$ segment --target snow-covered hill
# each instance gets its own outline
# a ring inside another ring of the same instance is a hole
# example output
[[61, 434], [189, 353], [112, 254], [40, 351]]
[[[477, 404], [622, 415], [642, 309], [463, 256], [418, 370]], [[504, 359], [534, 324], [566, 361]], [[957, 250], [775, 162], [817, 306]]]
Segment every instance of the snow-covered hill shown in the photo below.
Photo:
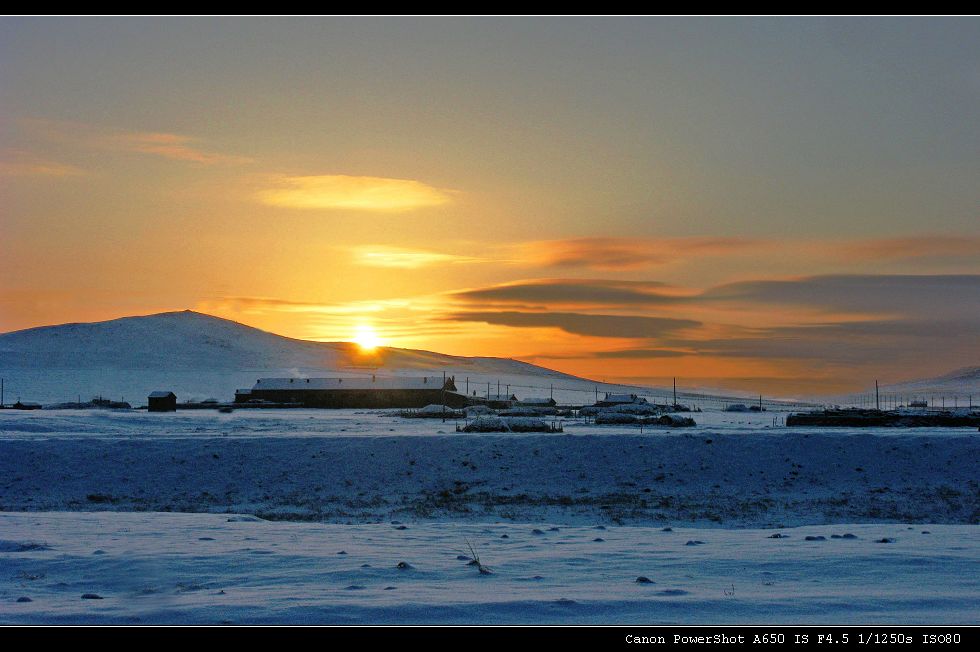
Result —
[[[141, 403], [150, 390], [171, 389], [182, 399], [214, 397], [229, 400], [237, 387], [250, 387], [259, 376], [288, 375], [442, 374], [455, 375], [461, 392], [470, 378], [470, 392], [490, 386], [493, 391], [525, 387], [524, 395], [547, 393], [552, 385], [585, 393], [594, 392], [595, 382], [507, 358], [453, 356], [418, 350], [382, 347], [367, 355], [354, 344], [343, 342], [313, 342], [284, 337], [229, 320], [191, 311], [123, 318], [95, 323], [76, 323], [27, 329], [0, 335], [0, 374], [6, 381], [6, 403], [19, 399], [49, 402], [84, 399], [99, 395]], [[599, 385], [599, 391], [614, 391], [621, 386]]]
[[902, 393], [937, 394], [972, 395], [980, 397], [980, 366], [972, 366], [959, 369], [938, 377], [911, 381], [888, 386], [884, 388], [889, 392]]

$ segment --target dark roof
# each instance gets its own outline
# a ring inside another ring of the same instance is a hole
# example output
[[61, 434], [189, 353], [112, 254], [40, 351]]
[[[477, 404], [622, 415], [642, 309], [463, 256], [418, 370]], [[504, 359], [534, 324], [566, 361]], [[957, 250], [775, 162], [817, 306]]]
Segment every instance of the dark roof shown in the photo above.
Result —
[[552, 405], [556, 403], [553, 398], [545, 397], [527, 397], [518, 401], [520, 403], [528, 405]]
[[296, 377], [274, 378], [262, 378], [257, 380], [253, 390], [271, 390], [276, 391], [301, 389], [306, 390], [370, 390], [379, 389], [392, 390], [429, 389], [455, 391], [454, 377], [445, 377], [445, 384], [442, 376], [415, 377], [403, 376], [384, 377], [373, 376], [369, 378], [363, 377], [303, 378]]

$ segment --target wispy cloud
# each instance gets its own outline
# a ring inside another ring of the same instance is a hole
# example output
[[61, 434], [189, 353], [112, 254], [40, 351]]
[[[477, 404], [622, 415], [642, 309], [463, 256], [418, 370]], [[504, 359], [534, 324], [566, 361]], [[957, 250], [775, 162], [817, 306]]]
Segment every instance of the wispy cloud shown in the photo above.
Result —
[[437, 265], [485, 262], [483, 259], [427, 250], [405, 248], [380, 245], [364, 245], [351, 248], [351, 252], [356, 263], [363, 265], [376, 267], [413, 269]]
[[300, 209], [339, 209], [388, 212], [398, 212], [447, 204], [453, 199], [450, 191], [437, 188], [416, 180], [365, 176], [333, 175], [318, 175], [314, 176], [289, 176], [277, 177], [270, 183], [270, 187], [260, 191], [257, 198], [262, 202], [269, 205]]
[[314, 313], [331, 311], [332, 306], [326, 303], [299, 301], [270, 297], [242, 296], [229, 296], [204, 300], [198, 303], [197, 308], [203, 312], [222, 312], [229, 311], [247, 313], [278, 312], [303, 313]]
[[9, 150], [0, 151], [0, 175], [16, 177], [75, 177], [83, 175], [87, 172], [76, 166], [39, 157], [22, 150]]
[[882, 315], [910, 315], [934, 318], [962, 315], [980, 319], [980, 275], [823, 275], [793, 279], [748, 281], [724, 284], [706, 290], [699, 296], [704, 303], [723, 301], [735, 305], [803, 306], [830, 311], [846, 311], [863, 314], [874, 313]]
[[946, 235], [922, 234], [917, 236], [869, 239], [843, 243], [839, 246], [847, 255], [870, 259], [907, 259], [939, 256], [943, 257], [958, 256], [973, 256], [980, 260], [980, 235], [960, 235], [954, 236]]
[[250, 163], [252, 158], [216, 152], [204, 146], [201, 139], [181, 134], [151, 131], [136, 131], [81, 123], [30, 118], [19, 121], [31, 132], [47, 140], [80, 148], [134, 153], [205, 165]]
[[727, 237], [648, 238], [592, 237], [584, 238], [531, 242], [523, 245], [523, 258], [530, 263], [542, 267], [583, 268], [602, 270], [629, 270], [664, 264], [693, 255], [708, 256], [721, 256], [750, 251], [756, 251], [775, 246], [772, 241]]
[[[910, 318], [890, 319], [829, 323], [759, 329], [750, 337], [736, 337], [695, 341], [673, 341], [672, 344], [693, 347], [699, 355], [746, 359], [809, 360], [842, 365], [860, 365], [872, 362], [884, 367], [894, 361], [923, 363], [939, 357], [946, 357], [953, 361], [976, 351], [978, 339], [978, 321]], [[938, 350], [934, 345], [937, 332], [944, 332], [942, 350]]]
[[497, 305], [537, 303], [547, 307], [590, 306], [626, 306], [657, 305], [677, 302], [684, 299], [663, 283], [652, 281], [627, 281], [596, 279], [536, 279], [454, 292], [449, 296], [454, 300], [474, 304], [488, 303]]
[[716, 237], [682, 237], [660, 238], [595, 237], [524, 242], [511, 245], [511, 261], [528, 266], [574, 270], [579, 269], [619, 272], [645, 269], [681, 262], [692, 262], [706, 259], [729, 259], [754, 255], [791, 255], [818, 265], [822, 263], [838, 267], [842, 261], [858, 265], [882, 261], [916, 260], [920, 262], [947, 261], [952, 258], [977, 257], [980, 250], [980, 236], [967, 234], [953, 236], [924, 233], [909, 236], [878, 238], [833, 238], [823, 239]]
[[109, 136], [106, 142], [111, 146], [119, 149], [171, 159], [206, 164], [232, 164], [249, 163], [251, 159], [244, 157], [225, 154], [205, 150], [197, 146], [198, 140], [187, 136], [168, 133], [140, 132], [126, 132]]
[[590, 314], [563, 312], [479, 311], [449, 313], [442, 318], [449, 321], [480, 322], [496, 325], [526, 328], [556, 328], [572, 334], [599, 337], [624, 338], [653, 338], [700, 326], [700, 322], [694, 320], [628, 315]]
[[601, 359], [647, 359], [670, 358], [680, 357], [691, 355], [692, 351], [685, 351], [668, 349], [646, 348], [628, 349], [604, 351], [594, 352], [593, 357]]

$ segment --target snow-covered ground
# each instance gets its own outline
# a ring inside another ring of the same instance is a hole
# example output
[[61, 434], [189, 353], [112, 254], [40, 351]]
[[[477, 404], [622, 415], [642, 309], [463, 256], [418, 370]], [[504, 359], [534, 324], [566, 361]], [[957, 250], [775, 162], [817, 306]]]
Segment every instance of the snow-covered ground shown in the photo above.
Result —
[[[0, 623], [421, 623], [824, 624], [976, 624], [980, 613], [980, 540], [976, 526], [917, 524], [811, 526], [778, 531], [786, 538], [768, 538], [774, 531], [633, 527], [572, 527], [549, 524], [392, 524], [348, 525], [270, 522], [222, 514], [98, 513], [0, 513]], [[470, 556], [469, 543], [493, 574], [483, 575], [458, 556]]]
[[[0, 439], [37, 438], [73, 438], [91, 436], [104, 438], [205, 437], [400, 436], [429, 436], [455, 432], [455, 424], [464, 425], [464, 420], [417, 420], [400, 418], [397, 410], [242, 409], [224, 415], [213, 409], [183, 410], [173, 413], [149, 413], [144, 410], [94, 410], [0, 410]], [[716, 410], [680, 414], [694, 418], [698, 426], [680, 432], [688, 434], [793, 434], [803, 430], [783, 427], [789, 409], [735, 413]], [[871, 434], [879, 436], [933, 435], [942, 437], [970, 435], [970, 428], [810, 428], [805, 431], [831, 435], [850, 435]], [[546, 416], [549, 421], [560, 421], [568, 434], [588, 435], [639, 434], [639, 425], [598, 426], [585, 419], [572, 419]], [[642, 432], [671, 432], [645, 427]]]
[[551, 521], [566, 523], [680, 524], [713, 527], [767, 527], [824, 523], [901, 521], [976, 524], [980, 513], [980, 435], [970, 429], [803, 429], [771, 427], [771, 415], [704, 413], [695, 416], [708, 425], [679, 429], [602, 426], [569, 420], [563, 434], [456, 434], [454, 422], [400, 418], [372, 412], [300, 410], [243, 410], [227, 415], [205, 410], [153, 415], [141, 412], [72, 411], [0, 412], [0, 511], [74, 510], [247, 512], [265, 517], [359, 523], [391, 519]]
[[[980, 605], [980, 435], [971, 429], [800, 429], [780, 427], [782, 413], [697, 412], [698, 427], [677, 429], [601, 426], [569, 419], [557, 434], [457, 434], [454, 421], [407, 419], [375, 411], [275, 410], [185, 411], [169, 414], [93, 410], [23, 411], [0, 410], [0, 623], [631, 623], [734, 624], [977, 623]], [[457, 555], [469, 555], [468, 542], [494, 574], [484, 576]]]

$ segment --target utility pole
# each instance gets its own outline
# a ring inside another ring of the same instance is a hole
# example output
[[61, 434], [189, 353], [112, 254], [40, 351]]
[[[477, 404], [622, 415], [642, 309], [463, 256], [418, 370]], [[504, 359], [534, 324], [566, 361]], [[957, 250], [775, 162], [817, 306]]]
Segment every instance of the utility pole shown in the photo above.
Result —
[[676, 377], [673, 377], [673, 403], [676, 407], [677, 404], [676, 385]]
[[878, 381], [876, 378], [875, 382], [876, 410], [880, 412], [880, 408], [879, 389]]

